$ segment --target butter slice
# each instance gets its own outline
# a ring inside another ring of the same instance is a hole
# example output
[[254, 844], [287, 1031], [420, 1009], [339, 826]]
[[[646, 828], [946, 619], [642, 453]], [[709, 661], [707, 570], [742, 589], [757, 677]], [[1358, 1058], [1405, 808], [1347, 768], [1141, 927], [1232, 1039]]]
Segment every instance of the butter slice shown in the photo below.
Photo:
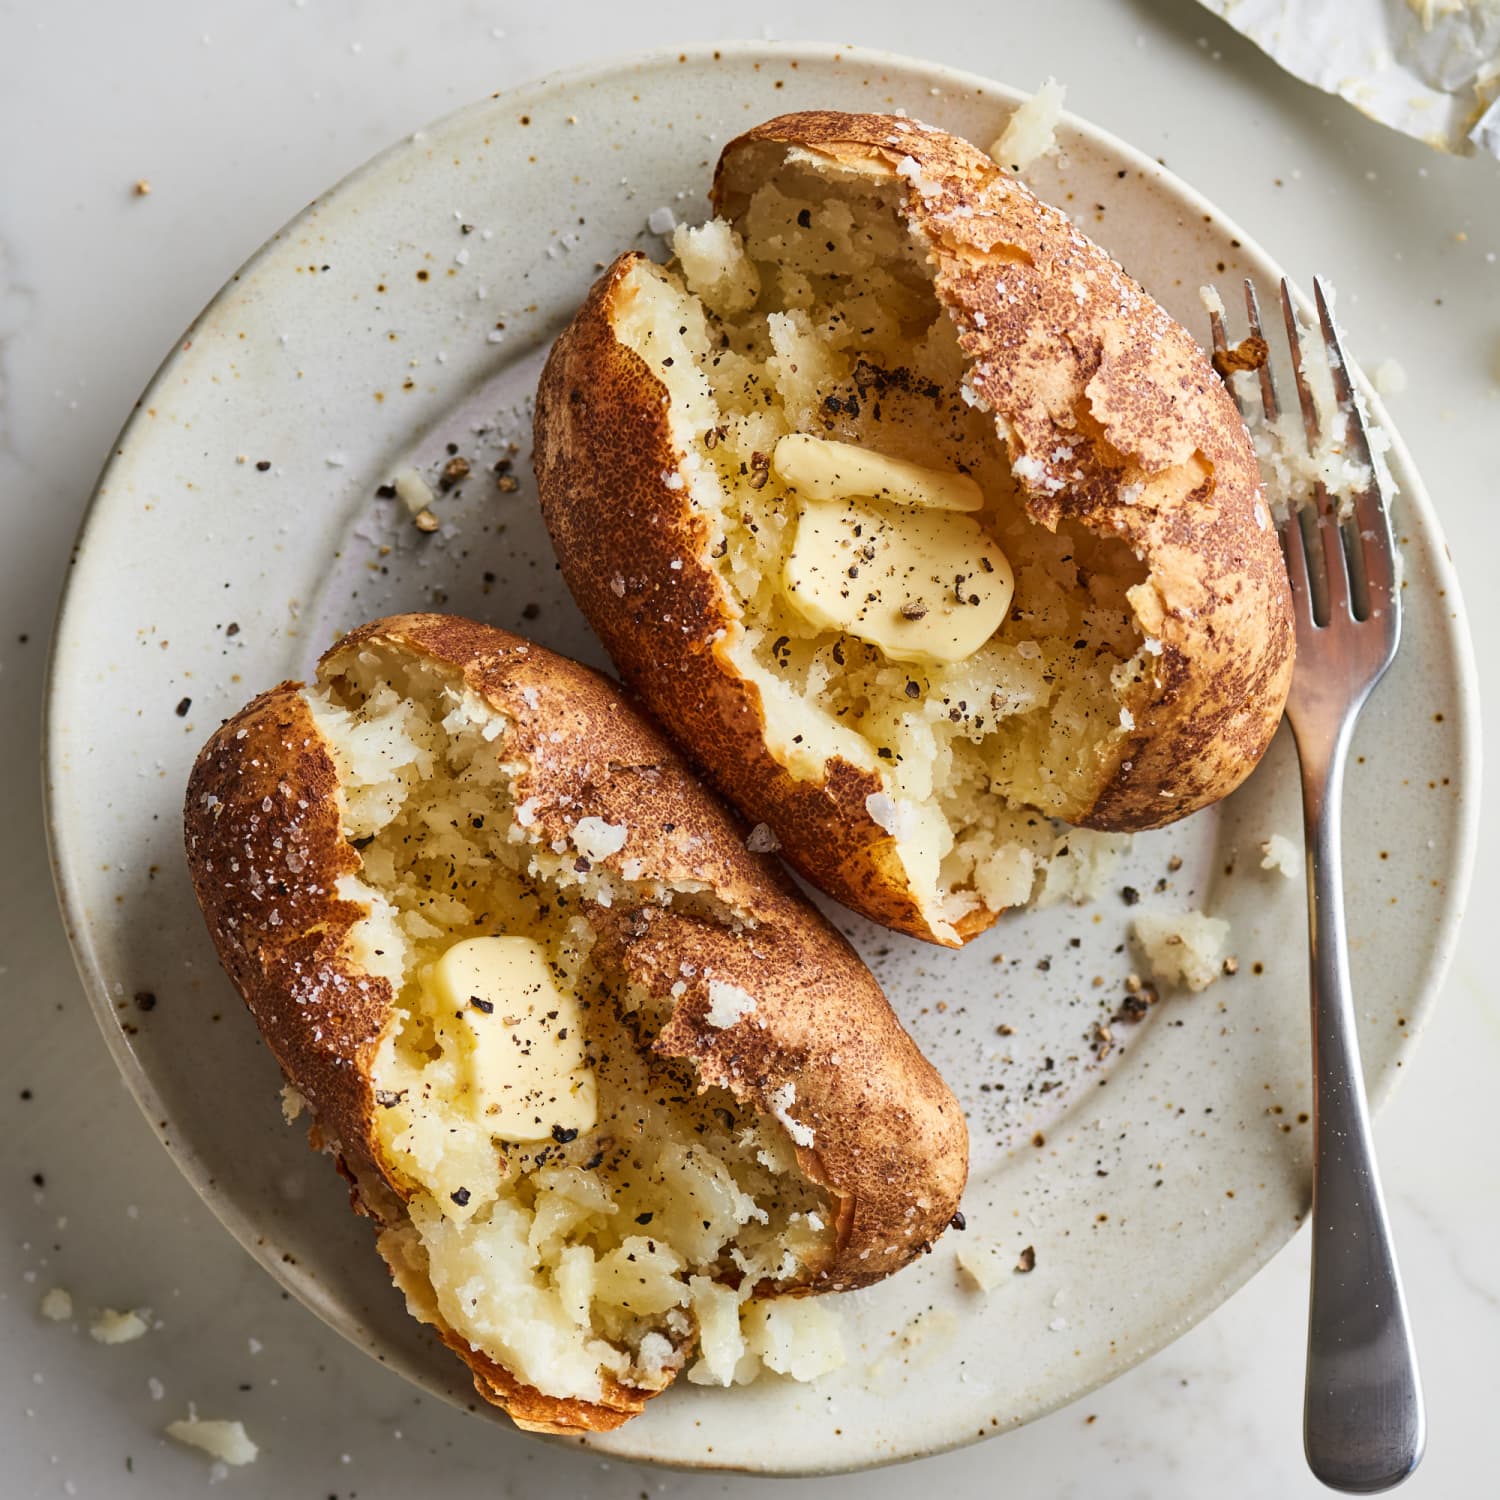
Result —
[[576, 996], [558, 988], [541, 945], [523, 937], [489, 936], [463, 940], [446, 949], [426, 978], [445, 1032], [451, 1015], [466, 1033], [470, 1096], [477, 1116], [494, 1137], [513, 1142], [542, 1141], [564, 1131], [583, 1132], [597, 1124], [597, 1083], [586, 1062], [581, 1010]]
[[805, 501], [783, 573], [783, 588], [790, 604], [816, 627], [846, 632], [872, 644], [893, 661], [950, 663], [965, 660], [984, 644], [1004, 620], [1014, 593], [1013, 573], [1003, 552], [978, 522], [951, 512], [867, 503]]
[[955, 471], [934, 469], [874, 452], [852, 444], [795, 433], [781, 438], [773, 452], [773, 467], [778, 477], [805, 499], [826, 501], [859, 497], [948, 511], [975, 512], [983, 508], [983, 492], [973, 479]]

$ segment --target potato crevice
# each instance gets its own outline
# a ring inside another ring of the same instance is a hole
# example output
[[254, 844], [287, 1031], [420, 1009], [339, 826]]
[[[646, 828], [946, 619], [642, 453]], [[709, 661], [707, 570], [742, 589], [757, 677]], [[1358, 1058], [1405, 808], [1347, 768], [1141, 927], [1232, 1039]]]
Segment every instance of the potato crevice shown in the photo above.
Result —
[[[752, 1378], [763, 1366], [807, 1377], [839, 1361], [828, 1315], [813, 1303], [749, 1297], [794, 1282], [830, 1256], [834, 1230], [828, 1194], [802, 1173], [788, 1137], [721, 1088], [703, 1088], [689, 1063], [650, 1052], [650, 1042], [671, 1014], [674, 1000], [610, 978], [591, 957], [596, 936], [587, 911], [617, 905], [681, 906], [704, 921], [733, 922], [738, 916], [694, 884], [625, 879], [598, 864], [621, 834], [601, 819], [579, 819], [568, 841], [541, 842], [495, 746], [505, 719], [450, 671], [369, 646], [327, 686], [302, 691], [338, 767], [345, 838], [360, 852], [361, 872], [341, 878], [338, 894], [369, 908], [347, 937], [355, 967], [390, 981], [396, 1004], [371, 1069], [377, 1140], [410, 1219], [393, 1234], [407, 1281], [416, 1267], [445, 1326], [543, 1395], [599, 1401], [611, 1384], [649, 1392], [664, 1387], [698, 1344], [702, 1354], [688, 1378], [722, 1385]], [[491, 935], [530, 939], [543, 953], [561, 1004], [539, 1018], [541, 1048], [569, 1020], [583, 1028], [582, 1056], [597, 1094], [597, 1122], [585, 1129], [555, 1128], [541, 1139], [507, 1140], [487, 1123], [482, 1028], [492, 1017], [444, 1008], [434, 976], [437, 959], [458, 940]]]
[[[934, 936], [952, 942], [965, 923], [1048, 892], [1048, 866], [1061, 852], [1097, 861], [1109, 837], [1056, 828], [1090, 807], [1113, 768], [1108, 752], [1133, 725], [1123, 700], [1155, 665], [1129, 595], [1148, 575], [1126, 544], [1061, 520], [1054, 532], [1028, 518], [994, 418], [973, 396], [955, 326], [936, 296], [924, 247], [898, 218], [894, 187], [848, 174], [837, 181], [790, 161], [737, 208], [734, 227], [721, 219], [676, 233], [674, 269], [638, 262], [621, 286], [615, 332], [666, 387], [681, 476], [702, 532], [704, 561], [720, 578], [739, 616], [716, 649], [762, 695], [767, 749], [795, 778], [817, 781], [834, 756], [881, 780], [866, 809], [893, 839]], [[975, 518], [1003, 551], [1015, 573], [1015, 594], [1000, 626], [982, 646], [958, 662], [899, 661], [852, 633], [817, 625], [790, 602], [784, 580], [804, 501], [778, 475], [771, 455], [790, 432], [831, 439], [976, 480], [985, 500]]]

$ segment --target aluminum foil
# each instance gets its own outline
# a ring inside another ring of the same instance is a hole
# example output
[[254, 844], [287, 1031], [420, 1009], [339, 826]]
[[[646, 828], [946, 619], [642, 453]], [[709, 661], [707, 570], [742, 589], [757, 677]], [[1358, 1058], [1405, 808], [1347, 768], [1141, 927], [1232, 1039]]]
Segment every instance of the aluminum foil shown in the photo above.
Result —
[[1500, 0], [1200, 0], [1294, 75], [1351, 103], [1368, 116], [1446, 152], [1467, 153], [1477, 148], [1500, 159]]

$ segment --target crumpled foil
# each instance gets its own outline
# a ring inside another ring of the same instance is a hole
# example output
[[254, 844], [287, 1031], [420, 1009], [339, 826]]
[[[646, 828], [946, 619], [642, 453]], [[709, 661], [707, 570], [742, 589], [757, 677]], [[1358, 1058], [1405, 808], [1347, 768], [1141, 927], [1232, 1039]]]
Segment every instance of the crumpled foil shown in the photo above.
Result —
[[1297, 77], [1341, 97], [1372, 118], [1446, 152], [1467, 153], [1477, 148], [1500, 159], [1500, 0], [1200, 0]]

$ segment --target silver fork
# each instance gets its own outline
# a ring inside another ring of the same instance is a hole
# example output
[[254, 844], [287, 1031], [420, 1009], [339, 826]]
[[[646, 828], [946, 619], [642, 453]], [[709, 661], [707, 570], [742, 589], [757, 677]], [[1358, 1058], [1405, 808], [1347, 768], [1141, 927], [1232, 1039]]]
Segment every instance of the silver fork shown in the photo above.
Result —
[[[1324, 288], [1315, 278], [1317, 312], [1333, 378], [1344, 452], [1369, 469], [1371, 480], [1352, 497], [1352, 515], [1341, 523], [1338, 499], [1317, 483], [1314, 508], [1303, 507], [1278, 528], [1291, 586], [1297, 656], [1287, 708], [1301, 767], [1308, 880], [1313, 1054], [1313, 1141], [1312, 1260], [1303, 1444], [1310, 1468], [1323, 1483], [1338, 1490], [1367, 1494], [1399, 1484], [1418, 1466], [1425, 1445], [1425, 1414], [1412, 1337], [1373, 1151], [1357, 1041], [1342, 893], [1341, 808], [1345, 762], [1357, 715], [1396, 654], [1402, 624], [1390, 519]], [[1280, 295], [1308, 448], [1316, 451], [1320, 421], [1304, 371], [1299, 321], [1285, 280]], [[1276, 421], [1280, 410], [1269, 358], [1258, 369], [1260, 398], [1268, 421]], [[1251, 334], [1265, 344], [1256, 289], [1247, 279], [1244, 291]], [[1215, 352], [1228, 353], [1223, 318], [1210, 313]]]

